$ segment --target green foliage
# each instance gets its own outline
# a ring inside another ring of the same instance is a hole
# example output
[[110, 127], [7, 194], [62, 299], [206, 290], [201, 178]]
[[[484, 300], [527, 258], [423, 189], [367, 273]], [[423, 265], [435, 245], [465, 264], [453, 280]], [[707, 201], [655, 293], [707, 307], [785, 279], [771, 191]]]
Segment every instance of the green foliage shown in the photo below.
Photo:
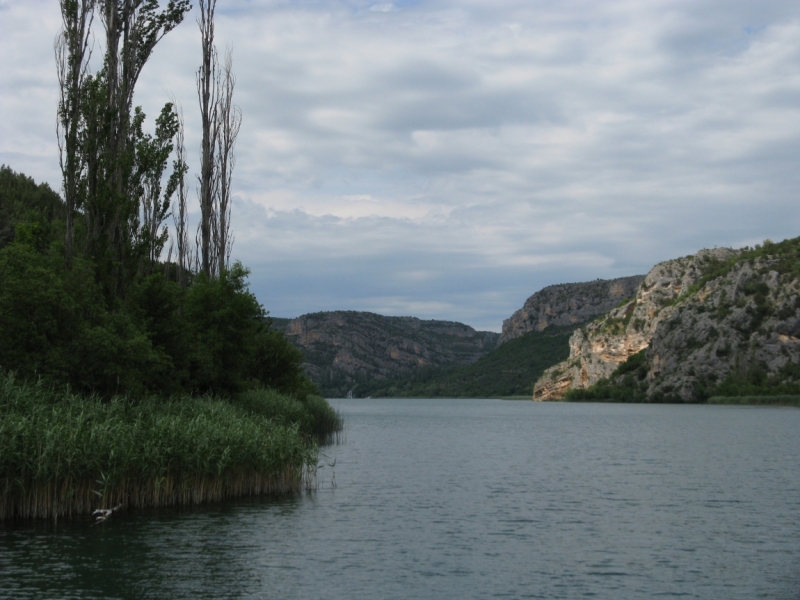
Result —
[[273, 390], [257, 389], [238, 394], [231, 399], [233, 403], [251, 414], [266, 418], [277, 424], [297, 427], [304, 436], [312, 438], [321, 443], [329, 442], [335, 434], [341, 431], [343, 427], [342, 419], [324, 398], [311, 394], [302, 398], [281, 394]]
[[623, 363], [607, 378], [602, 379], [587, 389], [573, 389], [568, 391], [565, 396], [566, 401], [645, 402], [647, 385], [645, 381], [649, 369], [646, 358], [646, 348], [639, 352], [632, 355]]
[[286, 394], [290, 394], [299, 398], [304, 398], [309, 395], [318, 394], [316, 387], [306, 375], [302, 367], [303, 359], [303, 354], [288, 341], [282, 332], [275, 330], [268, 324], [264, 324], [259, 329], [255, 342], [255, 350], [249, 359], [250, 363], [250, 376], [261, 385], [267, 385]]
[[63, 201], [47, 184], [37, 184], [30, 178], [20, 173], [16, 173], [4, 164], [0, 169], [0, 250], [22, 235], [24, 243], [41, 251], [63, 236], [63, 224], [65, 216], [65, 209]]
[[502, 344], [471, 365], [424, 370], [418, 369], [404, 377], [393, 380], [374, 380], [358, 384], [353, 392], [360, 396], [389, 397], [501, 397], [520, 395], [531, 397], [534, 383], [546, 369], [569, 357], [569, 338], [577, 326], [559, 327], [551, 326], [540, 332], [531, 332]]
[[238, 391], [247, 386], [247, 363], [256, 350], [256, 336], [262, 326], [263, 310], [255, 298], [247, 289], [245, 279], [247, 272], [240, 264], [236, 264], [230, 272], [225, 272], [218, 278], [210, 279], [201, 274], [188, 290], [185, 305], [185, 316], [192, 329], [191, 334], [195, 348], [190, 366], [191, 377], [198, 389], [205, 391], [217, 390]]
[[712, 396], [738, 397], [749, 396], [772, 396], [800, 394], [800, 364], [789, 362], [775, 373], [769, 375], [765, 367], [757, 363], [751, 365], [747, 368], [743, 369], [737, 365], [731, 374], [716, 385], [706, 385], [698, 389], [698, 400], [704, 401]]
[[[247, 270], [238, 263], [215, 279], [199, 276], [185, 289], [159, 274], [141, 274], [129, 282], [125, 295], [109, 297], [92, 259], [76, 256], [67, 270], [60, 244], [36, 236], [43, 231], [54, 231], [53, 219], [58, 206], [45, 189], [5, 168], [0, 173], [0, 182], [8, 182], [3, 202], [17, 230], [14, 240], [0, 249], [0, 368], [14, 372], [22, 379], [43, 378], [58, 385], [69, 384], [74, 390], [108, 397], [115, 394], [198, 393], [233, 394], [250, 388], [267, 387], [302, 398], [317, 391], [302, 371], [302, 356], [280, 333], [271, 328], [264, 311], [247, 287]], [[44, 201], [27, 205], [12, 194], [19, 188], [26, 194], [42, 194]]]

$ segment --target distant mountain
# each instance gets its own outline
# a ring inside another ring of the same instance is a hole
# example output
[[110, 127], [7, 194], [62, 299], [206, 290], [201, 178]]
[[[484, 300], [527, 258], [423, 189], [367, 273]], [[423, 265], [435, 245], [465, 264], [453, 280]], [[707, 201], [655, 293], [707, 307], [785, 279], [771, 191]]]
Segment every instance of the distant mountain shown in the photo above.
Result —
[[369, 395], [364, 391], [374, 386], [375, 381], [413, 378], [439, 368], [472, 364], [496, 346], [499, 334], [494, 332], [481, 332], [461, 323], [435, 320], [423, 320], [412, 317], [389, 317], [367, 312], [337, 311], [308, 314], [288, 321], [273, 319], [273, 326], [283, 330], [288, 339], [305, 353], [305, 370], [324, 395], [331, 397], [341, 397], [352, 391], [356, 395]]
[[529, 297], [521, 309], [517, 310], [510, 318], [504, 321], [499, 343], [502, 344], [533, 331], [541, 331], [550, 326], [572, 326], [608, 312], [617, 306], [621, 301], [633, 297], [644, 276], [637, 275], [609, 280], [596, 280], [592, 282], [559, 284], [546, 287]]
[[410, 317], [388, 317], [366, 312], [344, 311], [315, 313], [292, 319], [273, 319], [273, 326], [284, 331], [290, 341], [304, 352], [306, 372], [327, 397], [343, 396], [350, 392], [357, 396], [474, 397], [496, 397], [532, 394], [533, 386], [545, 370], [569, 356], [569, 339], [576, 326], [610, 310], [633, 295], [643, 275], [616, 279], [549, 286], [532, 295], [521, 309], [504, 322], [503, 333], [479, 332], [464, 324], [444, 321], [426, 321]]

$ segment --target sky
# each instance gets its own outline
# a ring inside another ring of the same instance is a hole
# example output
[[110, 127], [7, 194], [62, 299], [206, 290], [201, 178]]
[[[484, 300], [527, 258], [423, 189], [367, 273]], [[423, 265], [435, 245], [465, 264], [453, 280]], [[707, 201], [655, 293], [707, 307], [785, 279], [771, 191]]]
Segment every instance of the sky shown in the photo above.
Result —
[[[230, 46], [237, 81], [234, 100], [244, 113], [233, 180], [233, 255], [251, 270], [250, 288], [273, 317], [290, 317], [325, 310], [364, 310], [386, 315], [460, 321], [493, 332], [536, 291], [548, 285], [646, 273], [655, 263], [716, 246], [739, 247], [800, 236], [800, 4], [795, 0], [409, 0], [392, 2], [351, 0], [217, 0], [216, 41], [221, 51]], [[0, 162], [61, 190], [55, 129], [57, 89], [52, 43], [61, 26], [57, 0], [0, 0]], [[170, 96], [183, 105], [192, 173], [197, 173], [200, 131], [195, 79], [201, 51], [195, 10], [158, 45], [138, 84], [135, 100], [147, 112], [149, 125]], [[102, 55], [99, 22], [94, 57]], [[198, 211], [196, 198], [190, 198], [195, 219]]]

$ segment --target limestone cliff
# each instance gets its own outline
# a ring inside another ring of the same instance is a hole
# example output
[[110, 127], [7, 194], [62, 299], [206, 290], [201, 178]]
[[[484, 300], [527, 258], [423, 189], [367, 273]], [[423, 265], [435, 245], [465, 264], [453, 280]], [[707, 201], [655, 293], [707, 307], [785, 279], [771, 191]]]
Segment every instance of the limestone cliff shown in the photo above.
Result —
[[767, 382], [793, 382], [797, 380], [800, 360], [800, 283], [797, 277], [778, 256], [768, 255], [744, 260], [735, 266], [725, 275], [708, 282], [698, 292], [677, 305], [656, 330], [646, 355], [648, 368], [647, 377], [648, 397], [672, 397], [686, 401], [695, 400], [698, 394], [733, 375]]
[[480, 332], [462, 323], [433, 320], [422, 320], [412, 317], [389, 317], [366, 312], [338, 311], [308, 314], [289, 321], [283, 326], [286, 337], [304, 352], [306, 372], [326, 395], [343, 395], [357, 383], [376, 378], [391, 378], [418, 369], [451, 365], [464, 365], [473, 363], [496, 346], [499, 334], [492, 332]]
[[567, 326], [582, 322], [606, 313], [615, 307], [624, 299], [633, 297], [643, 277], [639, 275], [609, 280], [599, 280], [582, 283], [559, 284], [546, 287], [529, 297], [521, 309], [516, 311], [509, 319], [504, 320], [499, 342], [501, 344], [524, 335], [530, 331], [541, 331], [550, 325]]
[[534, 387], [534, 400], [561, 399], [568, 389], [584, 389], [613, 374], [618, 367], [634, 354], [646, 349], [641, 385], [648, 399], [665, 398], [686, 401], [701, 399], [703, 393], [737, 372], [761, 371], [764, 380], [781, 376], [800, 362], [800, 319], [798, 315], [798, 263], [796, 255], [800, 256], [800, 241], [792, 240], [779, 244], [765, 244], [764, 248], [737, 250], [725, 249], [703, 250], [692, 256], [664, 262], [654, 267], [639, 286], [634, 299], [575, 332], [570, 340], [570, 358], [547, 370]]

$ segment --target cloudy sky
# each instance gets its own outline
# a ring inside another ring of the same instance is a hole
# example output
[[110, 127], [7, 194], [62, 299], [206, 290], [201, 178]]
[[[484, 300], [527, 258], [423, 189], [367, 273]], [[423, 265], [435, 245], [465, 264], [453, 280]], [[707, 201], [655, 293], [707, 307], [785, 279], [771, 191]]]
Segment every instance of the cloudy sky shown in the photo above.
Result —
[[[393, 2], [350, 0], [218, 0], [217, 43], [232, 45], [237, 85], [235, 98], [243, 112], [234, 183], [234, 254], [252, 270], [251, 288], [273, 316], [291, 317], [314, 311], [344, 309], [462, 321], [480, 329], [495, 330], [529, 295], [546, 285], [645, 273], [657, 262], [715, 246], [740, 246], [800, 236], [800, 2], [777, 0], [410, 0]], [[0, 162], [60, 189], [55, 132], [56, 83], [52, 43], [61, 23], [57, 0], [0, 0]], [[201, 56], [194, 12], [158, 46], [140, 81], [136, 99], [152, 117], [171, 94], [181, 102], [186, 116], [190, 156], [198, 157], [198, 113], [193, 76]]]

